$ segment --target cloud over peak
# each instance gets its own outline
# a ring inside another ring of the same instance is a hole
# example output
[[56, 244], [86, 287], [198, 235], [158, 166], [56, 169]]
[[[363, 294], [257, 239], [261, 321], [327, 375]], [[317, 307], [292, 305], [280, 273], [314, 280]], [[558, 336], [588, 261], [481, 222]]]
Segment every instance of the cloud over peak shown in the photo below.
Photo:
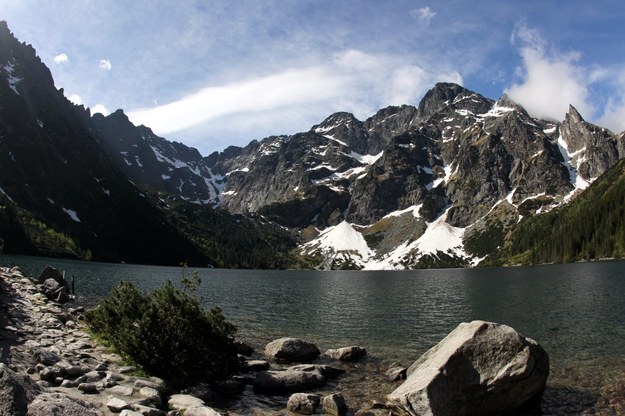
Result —
[[53, 60], [56, 64], [60, 64], [67, 63], [69, 60], [68, 54], [62, 53], [58, 55], [56, 55], [53, 59]]

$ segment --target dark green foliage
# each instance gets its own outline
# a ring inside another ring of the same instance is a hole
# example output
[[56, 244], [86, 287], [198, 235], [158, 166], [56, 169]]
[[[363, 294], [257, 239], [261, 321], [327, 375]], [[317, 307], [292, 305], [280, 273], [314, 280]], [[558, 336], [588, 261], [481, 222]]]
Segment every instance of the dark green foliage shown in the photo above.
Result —
[[582, 194], [569, 204], [545, 214], [530, 217], [521, 222], [512, 233], [507, 246], [501, 258], [493, 260], [492, 265], [520, 263], [529, 264], [567, 262], [605, 258], [619, 258], [625, 256], [625, 159], [622, 159], [619, 163], [599, 178]]
[[130, 358], [150, 374], [161, 377], [177, 387], [189, 386], [199, 381], [209, 381], [223, 377], [234, 369], [237, 357], [233, 344], [236, 328], [226, 321], [220, 309], [205, 310], [193, 295], [193, 290], [200, 281], [187, 279], [185, 290], [178, 289], [169, 281], [161, 288], [155, 290], [149, 295], [143, 294], [130, 283], [122, 281], [97, 308], [87, 312], [85, 316], [91, 330], [108, 342], [122, 354]]
[[162, 211], [166, 213], [169, 222], [176, 225], [179, 231], [183, 235], [204, 253], [212, 266], [223, 268], [242, 268], [281, 269], [297, 267], [298, 260], [292, 252], [296, 247], [296, 242], [292, 235], [281, 227], [258, 216], [251, 217], [231, 214], [224, 210], [215, 209], [170, 198], [163, 200], [164, 196], [159, 197], [167, 204], [167, 208]]
[[41, 255], [49, 257], [55, 257], [91, 260], [91, 251], [82, 249], [78, 246], [73, 238], [64, 233], [54, 230], [39, 219], [32, 213], [19, 207], [4, 197], [0, 196], [0, 239], [4, 240], [4, 252], [14, 254], [26, 254]]

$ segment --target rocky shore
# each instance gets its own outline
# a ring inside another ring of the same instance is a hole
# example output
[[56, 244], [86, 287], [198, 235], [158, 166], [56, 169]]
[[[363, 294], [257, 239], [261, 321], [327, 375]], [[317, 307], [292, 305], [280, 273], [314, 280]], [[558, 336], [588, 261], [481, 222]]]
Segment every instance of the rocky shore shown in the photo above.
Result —
[[[169, 392], [163, 380], [153, 377], [137, 376], [135, 368], [125, 365], [121, 357], [100, 344], [87, 333], [81, 319], [84, 308], [64, 305], [69, 299], [67, 285], [57, 277], [47, 276], [45, 271], [38, 280], [23, 276], [19, 269], [0, 268], [0, 416], [17, 415], [86, 415], [159, 416], [163, 415], [212, 416], [223, 414], [286, 414], [290, 412], [304, 414], [323, 409], [324, 414], [348, 415], [348, 408], [341, 393], [329, 393], [324, 396], [297, 391], [319, 388], [346, 371], [326, 364], [288, 365], [292, 360], [303, 361], [321, 355], [314, 345], [302, 345], [298, 339], [293, 345], [288, 338], [276, 341], [274, 352], [269, 345], [264, 354], [275, 356], [272, 364], [262, 359], [242, 358], [253, 354], [253, 349], [241, 343], [241, 373], [231, 379], [217, 385], [201, 385], [184, 392]], [[288, 399], [284, 410], [269, 413], [261, 409], [249, 409], [245, 412], [217, 410], [208, 406], [205, 402], [223, 402], [222, 396], [235, 396], [247, 388], [264, 395], [287, 395]], [[358, 346], [326, 351], [326, 359], [340, 362], [357, 360], [367, 352]], [[357, 410], [351, 409], [349, 414], [385, 414], [389, 412], [379, 409]]]
[[[88, 335], [81, 320], [83, 308], [74, 304], [60, 304], [70, 299], [64, 282], [51, 283], [48, 275], [36, 280], [23, 276], [18, 269], [0, 268], [0, 416], [11, 415], [150, 415], [268, 415], [317, 414], [362, 416], [428, 414], [464, 414], [464, 409], [484, 406], [485, 411], [509, 412], [505, 408], [520, 397], [536, 399], [516, 415], [618, 415], [625, 411], [622, 385], [611, 386], [599, 395], [566, 388], [546, 388], [541, 400], [534, 397], [544, 389], [549, 368], [546, 353], [533, 341], [519, 335], [509, 327], [480, 321], [460, 325], [456, 330], [408, 368], [396, 365], [377, 375], [376, 382], [385, 383], [384, 395], [372, 397], [362, 391], [372, 370], [360, 360], [367, 361], [365, 348], [355, 346], [332, 349], [322, 354], [313, 343], [286, 337], [270, 343], [260, 353], [241, 343], [240, 372], [227, 381], [210, 385], [199, 385], [181, 393], [168, 390], [164, 381], [154, 377], [140, 376], [117, 355]], [[429, 399], [444, 397], [451, 389], [462, 391], [467, 389], [468, 382], [472, 394], [451, 400]], [[473, 358], [484, 352], [484, 342], [495, 342], [496, 348], [488, 347], [484, 355], [470, 363]], [[432, 362], [444, 370], [432, 372]], [[474, 382], [485, 379], [484, 390]], [[499, 345], [517, 345], [509, 349], [500, 349]], [[448, 407], [452, 401], [461, 407], [454, 409]], [[458, 351], [470, 352], [458, 359]]]

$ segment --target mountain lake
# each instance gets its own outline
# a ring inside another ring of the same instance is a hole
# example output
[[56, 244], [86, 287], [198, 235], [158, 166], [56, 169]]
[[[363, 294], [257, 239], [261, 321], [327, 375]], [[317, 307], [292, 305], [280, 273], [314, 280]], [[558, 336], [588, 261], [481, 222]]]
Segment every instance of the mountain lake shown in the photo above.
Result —
[[[197, 293], [209, 307], [219, 305], [227, 319], [238, 327], [238, 336], [261, 352], [268, 341], [285, 336], [303, 338], [316, 344], [322, 350], [358, 344], [367, 349], [368, 357], [363, 363], [351, 364], [347, 375], [335, 382], [329, 389], [342, 391], [353, 401], [380, 400], [398, 385], [385, 380], [384, 372], [394, 361], [408, 366], [462, 322], [478, 319], [508, 324], [523, 334], [538, 341], [549, 352], [551, 367], [548, 390], [561, 395], [563, 401], [580, 402], [596, 400], [598, 391], [621, 383], [625, 375], [625, 261], [605, 261], [600, 262], [508, 268], [442, 269], [403, 271], [289, 271], [202, 269], [188, 268], [185, 272], [198, 271], [203, 281]], [[76, 293], [80, 301], [88, 305], [96, 305], [120, 281], [127, 280], [146, 292], [160, 286], [168, 279], [179, 284], [184, 268], [102, 263], [4, 255], [0, 259], [1, 266], [19, 266], [24, 275], [37, 277], [48, 264], [65, 271], [68, 279], [74, 276]], [[286, 403], [286, 398], [273, 398], [258, 402], [251, 393], [231, 405], [231, 409], [243, 411], [249, 406], [271, 409]]]

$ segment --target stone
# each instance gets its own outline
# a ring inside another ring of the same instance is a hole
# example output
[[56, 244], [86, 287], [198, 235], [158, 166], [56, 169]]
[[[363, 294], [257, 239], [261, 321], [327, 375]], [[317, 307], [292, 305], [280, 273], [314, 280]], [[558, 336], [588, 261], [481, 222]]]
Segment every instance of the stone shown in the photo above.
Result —
[[247, 360], [242, 362], [239, 367], [241, 371], [246, 372], [255, 372], [267, 370], [270, 368], [269, 362], [265, 360]]
[[329, 349], [323, 354], [335, 360], [353, 362], [357, 361], [366, 356], [366, 349], [358, 346], [351, 346], [335, 349]]
[[125, 401], [121, 399], [114, 397], [109, 397], [106, 403], [107, 408], [112, 412], [115, 413], [119, 413], [123, 410], [128, 409], [130, 409], [130, 404]]
[[114, 386], [107, 390], [110, 393], [116, 395], [129, 397], [133, 395], [134, 390], [131, 386], [127, 386], [117, 385], [118, 386]]
[[80, 383], [77, 388], [79, 390], [87, 394], [94, 394], [99, 393], [99, 390], [97, 384], [93, 383]]
[[60, 286], [65, 286], [66, 282], [64, 278], [63, 273], [57, 269], [51, 266], [47, 266], [42, 272], [37, 280], [38, 284], [44, 284], [47, 280], [51, 279], [55, 281]]
[[213, 409], [209, 407], [203, 406], [196, 406], [198, 407], [194, 407], [186, 409], [184, 413], [184, 416], [221, 416], [221, 414]]
[[168, 403], [169, 407], [173, 409], [178, 410], [187, 409], [193, 407], [203, 406], [205, 403], [204, 401], [196, 397], [190, 395], [182, 394], [175, 394], [169, 397]]
[[329, 365], [321, 364], [301, 364], [293, 366], [287, 368], [287, 370], [294, 371], [317, 371], [321, 374], [328, 379], [333, 379], [345, 373], [345, 370], [333, 367]]
[[161, 398], [160, 393], [159, 391], [153, 388], [149, 387], [142, 387], [139, 392], [140, 396], [145, 398], [151, 402], [160, 405], [162, 402]]
[[0, 363], [0, 415], [5, 416], [12, 415], [21, 416], [26, 414], [28, 404], [39, 394], [44, 390], [33, 380], [28, 376], [22, 375], [13, 371], [3, 363]]
[[287, 410], [293, 413], [306, 415], [310, 415], [314, 414], [319, 406], [320, 402], [320, 396], [315, 394], [303, 393], [295, 393], [290, 396], [287, 403]]
[[344, 397], [341, 393], [334, 393], [323, 397], [322, 402], [323, 411], [325, 415], [334, 416], [342, 416], [346, 414], [348, 410]]
[[407, 375], [407, 368], [403, 367], [391, 367], [386, 373], [386, 375], [389, 381], [392, 381], [405, 380]]
[[266, 345], [265, 350], [265, 355], [282, 362], [306, 362], [311, 361], [318, 357], [320, 353], [319, 349], [314, 344], [300, 339], [292, 338], [282, 338], [273, 341]]
[[387, 396], [387, 404], [395, 412], [401, 415], [452, 415], [456, 416], [511, 413], [544, 392], [549, 371], [549, 361], [547, 353], [536, 341], [521, 335], [509, 326], [485, 321], [475, 321], [461, 324], [438, 344], [424, 354], [408, 368], [406, 381]]
[[164, 384], [165, 383], [161, 380], [157, 380], [151, 379], [140, 378], [134, 381], [134, 387], [139, 389], [143, 387], [150, 387], [162, 392]]
[[125, 409], [120, 412], [120, 416], [143, 416], [142, 414], [136, 411], [129, 409]]
[[165, 416], [167, 413], [161, 410], [151, 407], [140, 404], [131, 404], [131, 409], [136, 412], [142, 415], [143, 416]]
[[33, 357], [37, 363], [40, 363], [47, 366], [50, 366], [55, 364], [61, 360], [60, 356], [54, 352], [46, 350], [39, 350], [33, 354]]
[[35, 398], [28, 406], [28, 416], [105, 416], [100, 410], [94, 408], [94, 405], [79, 399], [60, 393], [42, 393]]
[[288, 394], [300, 391], [309, 390], [322, 387], [326, 384], [327, 380], [316, 366], [311, 366], [307, 369], [289, 369], [282, 371], [277, 371], [269, 370], [257, 373], [253, 383], [254, 391], [263, 394]]

